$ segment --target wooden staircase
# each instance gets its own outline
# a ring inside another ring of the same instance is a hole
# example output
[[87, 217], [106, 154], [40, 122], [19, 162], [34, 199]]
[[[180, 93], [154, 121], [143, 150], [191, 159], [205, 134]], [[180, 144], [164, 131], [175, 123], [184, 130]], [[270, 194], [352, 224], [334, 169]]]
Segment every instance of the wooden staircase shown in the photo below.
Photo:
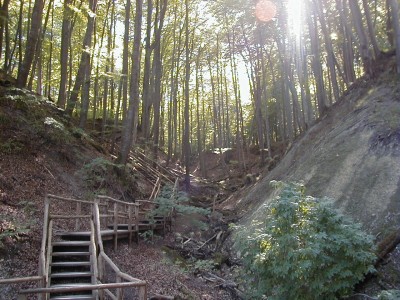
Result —
[[[85, 241], [69, 241], [53, 242], [52, 244], [50, 265], [49, 272], [49, 287], [54, 288], [72, 286], [78, 287], [84, 285], [97, 283], [94, 275], [93, 264], [93, 260], [96, 256], [95, 249], [92, 249], [90, 240]], [[50, 293], [50, 300], [65, 300], [70, 299], [83, 300], [96, 299], [95, 295], [93, 295], [93, 291], [85, 291], [87, 292], [55, 293]]]
[[[160, 189], [160, 180], [158, 180], [153, 190], [152, 197], [148, 200], [136, 200], [136, 203], [130, 203], [104, 196], [98, 196], [94, 201], [66, 198], [53, 195], [46, 195], [44, 211], [43, 233], [39, 261], [39, 276], [7, 279], [0, 279], [0, 284], [7, 284], [27, 282], [37, 282], [37, 287], [28, 289], [20, 290], [18, 299], [31, 299], [30, 295], [37, 295], [39, 300], [71, 300], [136, 299], [143, 300], [147, 299], [147, 283], [122, 272], [104, 252], [103, 241], [112, 240], [117, 251], [118, 239], [128, 239], [130, 247], [134, 238], [139, 242], [139, 233], [149, 230], [160, 230], [165, 231], [167, 227], [171, 227], [171, 216], [153, 216], [151, 220], [147, 219], [148, 213], [157, 206], [153, 201]], [[178, 181], [176, 181], [174, 191], [176, 191]], [[111, 283], [109, 278], [114, 278]]]

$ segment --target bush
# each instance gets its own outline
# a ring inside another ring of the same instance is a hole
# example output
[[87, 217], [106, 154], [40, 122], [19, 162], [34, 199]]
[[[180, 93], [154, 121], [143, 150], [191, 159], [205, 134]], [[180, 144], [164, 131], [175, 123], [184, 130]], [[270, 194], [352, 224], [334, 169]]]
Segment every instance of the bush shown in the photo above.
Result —
[[[176, 215], [196, 215], [205, 216], [209, 214], [211, 210], [198, 207], [189, 204], [190, 199], [183, 191], [173, 192], [173, 186], [169, 185], [162, 186], [162, 188], [158, 196], [154, 200], [156, 207], [155, 209], [151, 211], [148, 217], [151, 219], [156, 216], [160, 216], [167, 217], [173, 210]], [[194, 217], [191, 221], [192, 221], [192, 225], [199, 227], [201, 229], [205, 229], [208, 225]]]
[[113, 162], [101, 157], [98, 157], [84, 165], [76, 174], [81, 178], [85, 188], [95, 193], [104, 193], [104, 191], [110, 189], [116, 192], [124, 194], [127, 198], [133, 198], [137, 189], [136, 179], [130, 168], [123, 165], [113, 163]]
[[281, 188], [280, 195], [266, 206], [266, 217], [264, 222], [254, 224], [250, 228], [239, 228], [237, 245], [241, 252], [246, 274], [241, 278], [248, 278], [246, 283], [250, 287], [249, 298], [254, 299], [335, 299], [351, 292], [354, 285], [360, 281], [369, 272], [374, 271], [373, 265], [374, 259], [372, 237], [366, 234], [361, 230], [360, 225], [351, 223], [327, 204], [328, 201], [322, 201], [310, 196], [306, 196], [304, 186], [295, 183], [287, 184], [274, 182], [275, 186]]

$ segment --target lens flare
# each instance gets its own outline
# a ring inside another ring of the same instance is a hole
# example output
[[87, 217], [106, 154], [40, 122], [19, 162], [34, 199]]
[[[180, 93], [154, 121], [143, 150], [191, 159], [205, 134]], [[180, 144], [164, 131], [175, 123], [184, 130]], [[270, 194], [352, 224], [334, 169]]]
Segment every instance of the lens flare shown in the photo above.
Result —
[[265, 0], [259, 0], [256, 5], [255, 8], [255, 15], [258, 20], [262, 22], [267, 22], [271, 20], [275, 17], [277, 10], [276, 6], [273, 2]]

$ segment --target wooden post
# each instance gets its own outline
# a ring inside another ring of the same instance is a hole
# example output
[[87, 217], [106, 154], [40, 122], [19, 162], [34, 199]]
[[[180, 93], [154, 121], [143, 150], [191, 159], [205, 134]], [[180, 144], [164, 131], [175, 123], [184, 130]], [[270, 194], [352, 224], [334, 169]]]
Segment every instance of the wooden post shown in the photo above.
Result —
[[144, 286], [140, 286], [139, 289], [139, 300], [146, 300], [147, 298], [147, 288], [145, 284]]
[[139, 243], [139, 220], [140, 222], [139, 217], [139, 206], [135, 205], [134, 209], [135, 211], [135, 225], [136, 237], [136, 241], [138, 245]]
[[132, 222], [133, 224], [132, 216], [133, 218], [132, 213], [132, 205], [128, 205], [128, 219], [129, 217], [128, 223], [129, 239], [129, 247], [132, 247]]
[[[117, 288], [116, 294], [116, 298], [117, 300], [121, 300], [123, 299], [123, 295], [122, 290], [121, 288]], [[119, 275], [115, 275], [117, 276], [116, 279], [116, 283], [121, 283], [121, 277]]]
[[118, 233], [118, 203], [115, 202], [114, 205], [114, 220], [113, 224], [114, 234], [114, 251], [117, 251]]
[[[76, 202], [76, 215], [81, 215], [81, 209], [82, 211], [81, 203], [82, 202]], [[80, 221], [77, 217], [75, 227], [75, 231], [78, 231], [80, 229], [80, 225], [79, 223]]]

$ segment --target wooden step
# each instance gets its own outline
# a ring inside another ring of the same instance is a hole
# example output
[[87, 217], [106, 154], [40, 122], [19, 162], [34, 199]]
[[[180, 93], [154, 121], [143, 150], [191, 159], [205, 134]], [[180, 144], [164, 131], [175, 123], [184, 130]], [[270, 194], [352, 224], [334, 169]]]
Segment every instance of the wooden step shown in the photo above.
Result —
[[73, 252], [69, 252], [65, 251], [67, 252], [54, 252], [53, 251], [52, 256], [90, 256], [90, 252], [80, 251]]
[[53, 267], [74, 267], [85, 266], [89, 266], [91, 265], [90, 261], [61, 261], [59, 262], [54, 262], [50, 264]]
[[60, 296], [54, 296], [49, 299], [51, 300], [93, 300], [97, 299], [93, 296], [91, 295], [87, 295], [81, 294], [83, 295], [78, 295]]
[[59, 241], [57, 242], [53, 242], [52, 245], [53, 247], [56, 246], [68, 247], [69, 246], [90, 246], [90, 241]]
[[51, 279], [52, 278], [77, 278], [86, 277], [90, 277], [94, 274], [90, 272], [58, 272], [60, 273], [56, 273], [50, 274]]

